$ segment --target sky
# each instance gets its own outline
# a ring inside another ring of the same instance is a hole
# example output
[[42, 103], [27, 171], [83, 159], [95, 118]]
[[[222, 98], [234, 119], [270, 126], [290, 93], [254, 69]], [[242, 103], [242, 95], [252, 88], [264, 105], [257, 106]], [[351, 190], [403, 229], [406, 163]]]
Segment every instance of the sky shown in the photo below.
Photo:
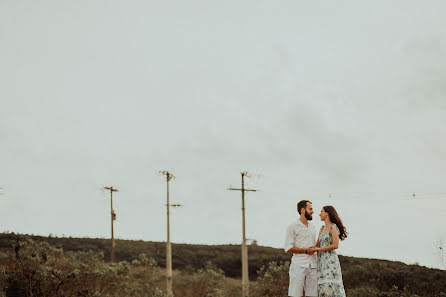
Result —
[[170, 170], [177, 178], [170, 183], [171, 202], [184, 204], [171, 212], [171, 238], [175, 243], [237, 244], [241, 242], [241, 194], [226, 188], [240, 186], [240, 171], [247, 170], [251, 175], [245, 186], [260, 190], [246, 194], [246, 225], [248, 238], [257, 240], [259, 245], [282, 247], [287, 225], [297, 218], [296, 203], [303, 199], [311, 200], [315, 209], [314, 222], [318, 228], [323, 224], [317, 217], [322, 205], [334, 205], [350, 233], [338, 251], [343, 255], [394, 260], [440, 268], [440, 261], [436, 254], [436, 242], [446, 239], [446, 139], [446, 3], [442, 1], [338, 1], [334, 2], [274, 1], [51, 1], [0, 1], [0, 204], [0, 231], [44, 235], [106, 238], [110, 236], [110, 195], [102, 187], [111, 185], [119, 189], [113, 200], [116, 213], [115, 236], [122, 239], [166, 241], [165, 179], [158, 170]]

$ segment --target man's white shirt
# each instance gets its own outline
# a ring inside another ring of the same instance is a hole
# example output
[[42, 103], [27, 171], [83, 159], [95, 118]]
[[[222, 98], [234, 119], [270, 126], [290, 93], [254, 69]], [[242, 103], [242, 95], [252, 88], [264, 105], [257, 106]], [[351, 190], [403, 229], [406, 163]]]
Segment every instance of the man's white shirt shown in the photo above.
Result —
[[[307, 248], [315, 245], [317, 233], [316, 228], [311, 222], [308, 222], [308, 227], [303, 224], [298, 218], [297, 220], [289, 225], [286, 231], [286, 236], [285, 238], [284, 249], [286, 253], [292, 246], [299, 248]], [[309, 255], [304, 253], [300, 254], [294, 253], [291, 262], [295, 266], [302, 267], [317, 268], [317, 254]]]

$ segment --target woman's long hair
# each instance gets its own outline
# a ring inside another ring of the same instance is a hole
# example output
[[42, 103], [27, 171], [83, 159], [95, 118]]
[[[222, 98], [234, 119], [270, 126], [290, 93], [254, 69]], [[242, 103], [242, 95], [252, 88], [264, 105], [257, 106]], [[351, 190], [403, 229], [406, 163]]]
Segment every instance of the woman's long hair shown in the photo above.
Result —
[[345, 227], [342, 222], [336, 210], [333, 206], [324, 206], [323, 208], [325, 212], [327, 212], [329, 215], [330, 221], [335, 224], [336, 224], [339, 229], [340, 232], [339, 237], [342, 240], [346, 239], [348, 234]]

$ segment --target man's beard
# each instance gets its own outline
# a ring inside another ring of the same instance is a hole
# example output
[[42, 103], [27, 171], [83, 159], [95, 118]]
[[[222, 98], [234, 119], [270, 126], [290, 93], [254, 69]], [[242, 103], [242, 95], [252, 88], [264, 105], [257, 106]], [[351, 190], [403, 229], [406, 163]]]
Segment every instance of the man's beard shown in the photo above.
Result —
[[312, 216], [305, 210], [305, 216], [307, 220], [312, 220]]

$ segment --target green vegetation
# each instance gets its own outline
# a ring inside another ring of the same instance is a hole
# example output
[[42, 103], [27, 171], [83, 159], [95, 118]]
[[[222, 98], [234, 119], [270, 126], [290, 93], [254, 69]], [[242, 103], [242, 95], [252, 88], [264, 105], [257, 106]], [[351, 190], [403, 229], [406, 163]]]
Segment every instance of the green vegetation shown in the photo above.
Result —
[[[173, 267], [176, 269], [189, 271], [204, 268], [207, 262], [211, 262], [216, 266], [222, 269], [228, 277], [241, 278], [241, 254], [239, 245], [219, 245], [215, 246], [205, 245], [172, 244]], [[0, 234], [0, 251], [5, 251], [10, 250], [13, 245], [20, 238], [28, 238], [37, 241], [45, 241], [54, 246], [61, 248], [65, 251], [92, 251], [96, 253], [103, 253], [104, 258], [107, 262], [110, 258], [110, 239], [74, 238], [66, 238], [46, 237], [26, 235], [26, 236], [10, 233], [8, 234]], [[116, 245], [115, 252], [117, 261], [125, 261], [130, 262], [141, 254], [144, 253], [157, 261], [161, 267], [165, 267], [165, 243], [161, 242], [152, 242], [121, 240], [116, 240]], [[290, 256], [278, 249], [251, 245], [249, 248], [249, 256], [250, 276], [255, 279], [258, 269], [272, 261], [280, 262], [289, 261]]]
[[[103, 239], [42, 237], [9, 233], [0, 235], [0, 297], [52, 297], [103, 297], [107, 296], [114, 297], [132, 296], [139, 297], [165, 297], [165, 276], [163, 268], [165, 259], [164, 243], [118, 240], [116, 248], [117, 263], [109, 263], [109, 240]], [[446, 297], [446, 271], [389, 261], [339, 256], [348, 297]], [[173, 244], [174, 281], [174, 296], [179, 297], [229, 297], [241, 295], [240, 280], [240, 246], [224, 245], [217, 246]], [[251, 297], [279, 297], [287, 295], [289, 262], [290, 256], [278, 249], [256, 246], [249, 246], [251, 288]]]

